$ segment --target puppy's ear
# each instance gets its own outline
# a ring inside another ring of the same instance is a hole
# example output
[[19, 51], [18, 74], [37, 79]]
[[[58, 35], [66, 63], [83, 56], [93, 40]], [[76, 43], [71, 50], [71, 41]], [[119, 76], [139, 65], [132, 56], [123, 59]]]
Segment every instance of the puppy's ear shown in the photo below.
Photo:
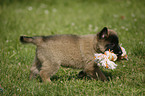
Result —
[[98, 39], [103, 39], [107, 38], [109, 34], [108, 33], [108, 29], [109, 28], [105, 27], [96, 35], [100, 38]]

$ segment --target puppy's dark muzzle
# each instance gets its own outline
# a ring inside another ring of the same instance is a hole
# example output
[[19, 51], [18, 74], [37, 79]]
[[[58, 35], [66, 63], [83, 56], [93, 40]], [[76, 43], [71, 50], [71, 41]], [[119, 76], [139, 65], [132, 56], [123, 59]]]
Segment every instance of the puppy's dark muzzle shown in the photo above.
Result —
[[105, 51], [111, 50], [110, 51], [115, 53], [117, 56], [121, 56], [123, 52], [122, 51], [120, 46], [118, 45], [119, 46], [115, 46], [112, 48], [107, 48]]
[[116, 54], [119, 56], [121, 56], [123, 52], [122, 51], [120, 46], [117, 46], [118, 51], [117, 52]]
[[120, 56], [121, 56], [123, 52], [121, 51], [119, 51], [117, 55]]
[[117, 56], [121, 56], [123, 52], [121, 50], [118, 52], [114, 52]]

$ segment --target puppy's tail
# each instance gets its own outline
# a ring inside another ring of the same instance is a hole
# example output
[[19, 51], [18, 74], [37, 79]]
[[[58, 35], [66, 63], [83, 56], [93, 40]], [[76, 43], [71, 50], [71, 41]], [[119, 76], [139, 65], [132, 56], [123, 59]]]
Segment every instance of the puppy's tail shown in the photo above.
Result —
[[38, 37], [30, 37], [24, 36], [20, 36], [20, 41], [23, 43], [31, 43], [35, 45], [39, 45], [37, 44], [41, 43], [42, 38]]

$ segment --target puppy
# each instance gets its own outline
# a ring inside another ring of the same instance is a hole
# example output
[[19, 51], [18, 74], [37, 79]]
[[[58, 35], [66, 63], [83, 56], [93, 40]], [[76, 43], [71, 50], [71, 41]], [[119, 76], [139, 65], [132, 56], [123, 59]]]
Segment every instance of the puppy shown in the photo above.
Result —
[[44, 36], [32, 37], [20, 36], [20, 41], [23, 43], [31, 43], [37, 46], [36, 51], [36, 55], [35, 60], [31, 68], [30, 79], [35, 78], [38, 73], [44, 82], [51, 81], [50, 78], [53, 75], [57, 72], [60, 66], [70, 67], [73, 68], [82, 69], [82, 70], [79, 74], [80, 77], [87, 75], [95, 79], [99, 76], [99, 77], [102, 81], [106, 81], [107, 80], [105, 76], [101, 71], [97, 65], [97, 64], [94, 63], [94, 53], [98, 53], [103, 52], [110, 49], [111, 50], [118, 55], [121, 55], [122, 53], [121, 49], [119, 46], [119, 41], [116, 32], [109, 30], [105, 27], [99, 32], [99, 33], [91, 35], [80, 35], [82, 36], [74, 35], [58, 35]]

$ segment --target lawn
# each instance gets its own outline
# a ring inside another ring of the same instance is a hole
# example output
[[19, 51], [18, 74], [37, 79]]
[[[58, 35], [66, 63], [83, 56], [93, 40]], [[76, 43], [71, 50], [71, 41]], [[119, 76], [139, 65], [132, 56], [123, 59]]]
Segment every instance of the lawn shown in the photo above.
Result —
[[[9, 96], [29, 96], [33, 95], [40, 96], [105, 96], [141, 96], [145, 95], [145, 0], [1, 0], [0, 3], [0, 95]], [[51, 78], [52, 82], [47, 84], [40, 82], [40, 78], [30, 81], [29, 78], [30, 68], [34, 58], [35, 54], [35, 46], [31, 45], [25, 45], [21, 44], [19, 40], [19, 36], [23, 35], [34, 36], [44, 35], [65, 34], [75, 34], [80, 35], [91, 34], [95, 34], [101, 30], [105, 26], [116, 31], [118, 35], [120, 40], [120, 44], [126, 49], [128, 56], [129, 60], [123, 60], [114, 62], [119, 66], [114, 70], [105, 69], [101, 68], [109, 80], [108, 82], [97, 81], [92, 79], [88, 77], [84, 78], [78, 78], [77, 75], [80, 70], [76, 69], [64, 68], [60, 68], [58, 72]]]

